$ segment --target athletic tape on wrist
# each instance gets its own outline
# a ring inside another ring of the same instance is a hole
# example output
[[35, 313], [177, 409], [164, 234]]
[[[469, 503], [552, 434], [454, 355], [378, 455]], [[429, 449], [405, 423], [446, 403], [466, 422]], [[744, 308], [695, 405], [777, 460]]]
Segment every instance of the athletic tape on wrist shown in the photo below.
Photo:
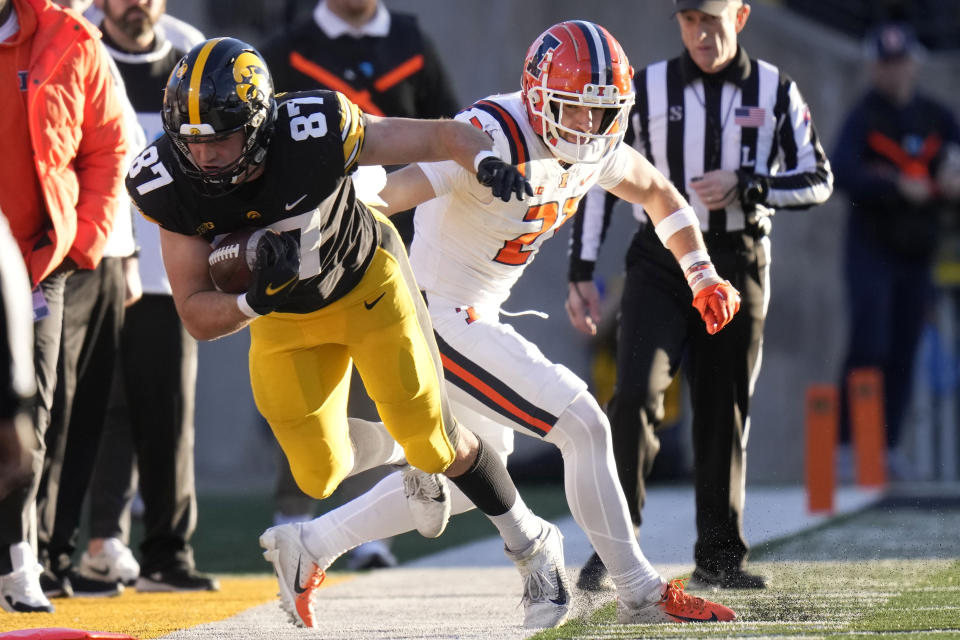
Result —
[[244, 315], [251, 319], [259, 317], [262, 315], [252, 309], [246, 298], [246, 293], [237, 295], [236, 302], [239, 309]]
[[655, 225], [655, 231], [661, 242], [666, 246], [668, 239], [674, 235], [677, 231], [689, 226], [699, 226], [699, 221], [692, 207], [688, 206], [680, 209], [670, 214]]
[[690, 287], [695, 297], [700, 290], [723, 281], [711, 263], [697, 263], [692, 268], [690, 272], [686, 274], [688, 284]]
[[679, 259], [679, 264], [685, 275], [689, 268], [693, 265], [699, 262], [705, 262], [710, 263], [711, 259], [707, 251], [702, 249], [697, 249], [686, 254]]
[[481, 161], [488, 157], [494, 157], [499, 158], [498, 154], [495, 151], [487, 149], [488, 150], [482, 150], [475, 155], [474, 159], [473, 164], [475, 171], [479, 171], [479, 165]]

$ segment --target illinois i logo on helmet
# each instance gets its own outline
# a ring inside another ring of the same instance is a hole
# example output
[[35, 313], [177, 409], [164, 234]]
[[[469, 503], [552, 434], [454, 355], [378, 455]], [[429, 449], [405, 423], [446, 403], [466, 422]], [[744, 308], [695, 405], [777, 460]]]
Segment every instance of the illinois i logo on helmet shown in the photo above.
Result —
[[545, 66], [549, 66], [549, 58], [546, 65], [544, 65], [544, 59], [556, 49], [562, 43], [548, 31], [543, 34], [539, 46], [534, 54], [530, 56], [527, 62], [526, 71], [535, 78], [540, 80], [541, 74], [545, 69]]

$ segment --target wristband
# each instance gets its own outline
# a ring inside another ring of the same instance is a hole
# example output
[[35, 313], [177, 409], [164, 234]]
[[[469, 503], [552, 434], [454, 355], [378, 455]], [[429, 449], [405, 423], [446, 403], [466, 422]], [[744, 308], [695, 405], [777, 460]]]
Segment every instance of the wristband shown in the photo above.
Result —
[[261, 315], [251, 308], [246, 298], [246, 293], [242, 293], [237, 296], [236, 300], [237, 306], [242, 313], [249, 318], [253, 319], [259, 317]]
[[655, 225], [655, 231], [662, 244], [666, 246], [668, 239], [674, 235], [677, 231], [689, 226], [699, 226], [699, 221], [694, 212], [693, 207], [687, 206], [674, 212], [667, 216]]
[[486, 149], [478, 152], [475, 156], [473, 162], [474, 170], [479, 172], [479, 165], [481, 161], [488, 157], [495, 157], [499, 159], [499, 155], [493, 150]]

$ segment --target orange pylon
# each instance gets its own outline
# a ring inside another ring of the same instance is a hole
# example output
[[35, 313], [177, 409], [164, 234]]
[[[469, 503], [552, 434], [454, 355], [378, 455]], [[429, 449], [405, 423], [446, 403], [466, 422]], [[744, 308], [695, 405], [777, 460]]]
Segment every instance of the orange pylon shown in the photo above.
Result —
[[886, 444], [884, 408], [883, 375], [879, 369], [871, 367], [855, 369], [849, 372], [847, 380], [851, 431], [854, 453], [857, 485], [867, 487], [883, 487], [886, 483]]
[[807, 390], [806, 399], [806, 482], [808, 511], [833, 513], [834, 505], [835, 475], [835, 456], [839, 417], [838, 391], [834, 385], [810, 385]]

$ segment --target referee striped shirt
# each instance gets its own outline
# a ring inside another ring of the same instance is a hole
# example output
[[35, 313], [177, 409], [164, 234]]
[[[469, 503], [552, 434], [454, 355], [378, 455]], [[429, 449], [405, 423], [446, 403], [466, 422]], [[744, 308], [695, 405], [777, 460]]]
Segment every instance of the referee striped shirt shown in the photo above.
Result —
[[[731, 64], [716, 74], [703, 74], [686, 52], [678, 58], [657, 62], [641, 70], [635, 79], [636, 98], [625, 143], [631, 144], [671, 181], [695, 209], [702, 231], [723, 233], [755, 228], [764, 234], [770, 230], [770, 218], [776, 208], [806, 208], [823, 202], [831, 195], [833, 178], [828, 160], [817, 137], [808, 107], [792, 79], [767, 61], [751, 59], [741, 46]], [[582, 215], [575, 218], [571, 250], [571, 279], [589, 279], [615, 198], [595, 188], [582, 203]], [[738, 199], [724, 209], [709, 210], [689, 186], [695, 178], [715, 169], [746, 171], [769, 184], [764, 202], [747, 208]], [[646, 221], [641, 205], [633, 205], [636, 218]]]

